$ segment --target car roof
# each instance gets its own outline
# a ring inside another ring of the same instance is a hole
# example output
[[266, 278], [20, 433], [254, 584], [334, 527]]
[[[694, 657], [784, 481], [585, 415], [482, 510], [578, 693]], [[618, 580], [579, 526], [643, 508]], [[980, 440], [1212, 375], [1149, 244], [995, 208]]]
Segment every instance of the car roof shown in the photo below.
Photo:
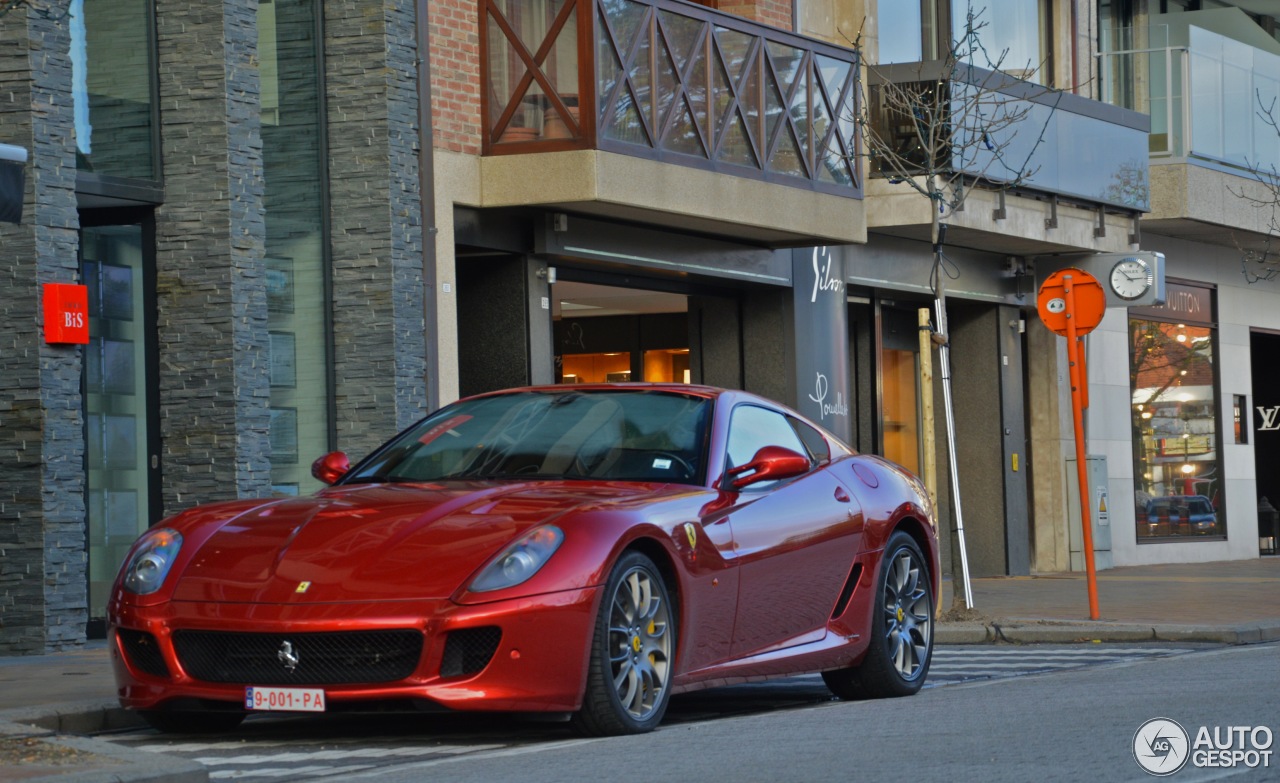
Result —
[[[526, 392], [547, 393], [615, 391], [656, 391], [683, 394], [713, 399], [730, 391], [719, 387], [691, 384], [636, 382], [619, 383], [551, 384], [510, 388], [473, 395], [467, 399]], [[745, 392], [735, 392], [741, 394], [749, 394]]]

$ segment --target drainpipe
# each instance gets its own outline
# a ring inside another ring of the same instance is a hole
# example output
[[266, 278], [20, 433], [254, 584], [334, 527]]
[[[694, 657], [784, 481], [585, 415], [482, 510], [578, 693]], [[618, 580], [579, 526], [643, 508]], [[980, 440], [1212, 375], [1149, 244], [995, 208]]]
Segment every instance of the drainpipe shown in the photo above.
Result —
[[416, 0], [417, 87], [419, 142], [419, 186], [421, 197], [422, 252], [422, 277], [425, 341], [427, 411], [432, 411], [439, 407], [438, 335], [436, 290], [437, 286], [435, 239], [438, 230], [436, 223], [436, 205], [434, 189], [433, 139], [431, 97], [430, 41], [428, 15], [428, 0]]

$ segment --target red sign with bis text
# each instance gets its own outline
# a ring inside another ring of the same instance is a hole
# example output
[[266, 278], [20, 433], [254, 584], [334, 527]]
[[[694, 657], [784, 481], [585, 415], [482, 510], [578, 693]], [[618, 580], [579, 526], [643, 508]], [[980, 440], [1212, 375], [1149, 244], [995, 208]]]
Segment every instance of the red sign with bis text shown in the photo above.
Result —
[[46, 342], [52, 344], [89, 344], [88, 294], [86, 286], [77, 284], [45, 283], [43, 290], [43, 301], [45, 336]]

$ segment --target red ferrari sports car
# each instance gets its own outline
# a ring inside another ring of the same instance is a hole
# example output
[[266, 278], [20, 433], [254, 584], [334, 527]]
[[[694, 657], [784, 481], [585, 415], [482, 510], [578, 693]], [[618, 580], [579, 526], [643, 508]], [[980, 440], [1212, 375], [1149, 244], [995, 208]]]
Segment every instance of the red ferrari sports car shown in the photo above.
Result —
[[880, 458], [858, 454], [790, 409], [748, 393], [687, 385], [622, 384], [524, 388], [476, 396], [448, 405], [397, 436], [352, 468], [340, 452], [317, 459], [312, 472], [330, 486], [310, 497], [229, 501], [184, 511], [145, 533], [129, 553], [108, 605], [111, 652], [120, 700], [162, 731], [209, 731], [234, 728], [252, 710], [323, 711], [401, 708], [559, 713], [589, 735], [650, 731], [660, 722], [673, 692], [817, 671], [839, 698], [910, 695], [921, 689], [930, 665], [939, 551], [927, 493], [914, 475]]

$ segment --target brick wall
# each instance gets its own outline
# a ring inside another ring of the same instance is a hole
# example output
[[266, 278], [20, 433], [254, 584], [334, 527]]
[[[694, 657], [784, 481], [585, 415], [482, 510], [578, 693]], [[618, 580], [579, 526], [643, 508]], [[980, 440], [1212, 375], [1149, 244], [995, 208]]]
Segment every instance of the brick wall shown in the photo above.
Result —
[[265, 366], [268, 335], [264, 271], [263, 172], [258, 107], [256, 0], [156, 0], [162, 148], [167, 202], [156, 211], [158, 333], [164, 504], [167, 513], [212, 500], [265, 495], [269, 490], [269, 384]]
[[431, 40], [432, 96], [434, 147], [474, 155], [480, 152], [481, 129], [480, 120], [480, 77], [478, 17], [479, 0], [431, 0], [428, 9]]
[[731, 0], [727, 2], [720, 2], [717, 6], [719, 10], [767, 25], [787, 30], [793, 30], [793, 6], [791, 0]]
[[10, 13], [0, 25], [0, 127], [0, 140], [26, 147], [31, 154], [26, 171], [26, 195], [22, 226], [0, 222], [0, 654], [48, 652], [83, 643], [87, 612], [84, 537], [84, 441], [80, 388], [82, 349], [47, 345], [42, 338], [41, 283], [78, 281], [78, 217], [76, 208], [71, 76], [67, 27], [22, 7]]

